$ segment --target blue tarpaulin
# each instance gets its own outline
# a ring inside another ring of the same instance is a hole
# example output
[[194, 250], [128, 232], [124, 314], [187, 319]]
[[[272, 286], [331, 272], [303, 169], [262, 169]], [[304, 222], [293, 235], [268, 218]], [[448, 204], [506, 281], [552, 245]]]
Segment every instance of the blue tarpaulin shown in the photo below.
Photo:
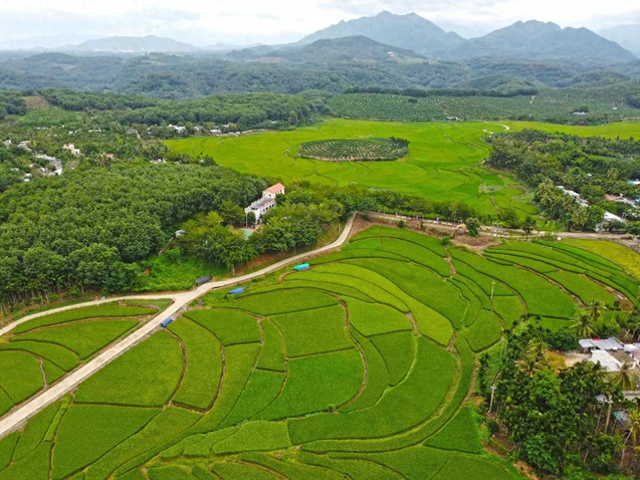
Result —
[[242, 288], [237, 288], [232, 290], [228, 292], [229, 295], [233, 295], [240, 294], [244, 292], [245, 288], [241, 287]]
[[305, 264], [299, 264], [301, 265], [294, 266], [294, 270], [299, 271], [306, 270], [310, 268], [310, 265], [307, 263], [303, 263]]

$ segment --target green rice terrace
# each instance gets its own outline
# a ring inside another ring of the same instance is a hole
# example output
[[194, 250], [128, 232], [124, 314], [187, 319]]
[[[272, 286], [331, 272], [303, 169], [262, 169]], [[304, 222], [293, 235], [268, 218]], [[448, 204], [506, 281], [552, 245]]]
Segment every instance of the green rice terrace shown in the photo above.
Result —
[[[302, 479], [381, 478], [492, 480], [523, 478], [508, 462], [484, 451], [485, 430], [469, 402], [478, 353], [500, 348], [502, 333], [524, 315], [540, 316], [544, 325], [555, 330], [570, 323], [577, 309], [596, 299], [611, 307], [608, 315], [624, 315], [637, 301], [639, 286], [619, 265], [581, 248], [557, 243], [507, 243], [478, 254], [451, 245], [444, 247], [439, 239], [404, 230], [375, 226], [358, 233], [342, 250], [312, 259], [309, 271], [283, 271], [250, 283], [242, 295], [230, 296], [224, 291], [211, 292], [165, 329], [161, 329], [92, 376], [69, 395], [40, 412], [20, 430], [0, 439], [0, 479], [102, 479], [110, 476], [129, 479]], [[16, 403], [42, 388], [42, 369], [49, 382], [135, 324], [130, 320], [117, 320], [94, 339], [80, 333], [81, 325], [53, 315], [16, 331], [2, 346], [21, 343], [23, 350], [0, 353], [1, 362], [21, 354], [27, 367], [20, 379], [3, 377], [1, 388]], [[56, 330], [78, 329], [61, 337]]]
[[350, 139], [326, 140], [313, 141], [301, 144], [297, 152], [299, 157], [330, 161], [376, 161], [395, 160], [407, 156], [409, 151], [409, 141], [393, 137], [395, 138], [388, 138]]
[[21, 324], [8, 334], [0, 338], [0, 371], [4, 373], [0, 379], [0, 416], [51, 385], [71, 371], [90, 360], [106, 347], [134, 331], [146, 321], [156, 315], [171, 302], [167, 300], [136, 300], [74, 309], [40, 317]]

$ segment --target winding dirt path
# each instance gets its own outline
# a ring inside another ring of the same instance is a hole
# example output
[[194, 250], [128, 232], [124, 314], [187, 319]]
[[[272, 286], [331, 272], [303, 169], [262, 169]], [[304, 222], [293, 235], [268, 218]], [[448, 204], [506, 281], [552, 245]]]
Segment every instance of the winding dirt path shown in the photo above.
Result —
[[118, 297], [72, 305], [30, 315], [12, 323], [0, 330], [0, 336], [9, 332], [18, 325], [33, 319], [54, 313], [127, 299], [170, 299], [174, 302], [166, 309], [128, 336], [106, 350], [89, 362], [74, 371], [59, 382], [26, 402], [14, 411], [0, 420], [0, 438], [21, 426], [27, 420], [72, 390], [92, 375], [155, 332], [166, 318], [177, 316], [192, 302], [212, 290], [242, 283], [275, 271], [288, 265], [342, 246], [348, 238], [356, 217], [355, 213], [348, 220], [338, 239], [328, 245], [281, 261], [255, 272], [238, 277], [206, 283], [194, 290], [179, 293], [147, 295], [134, 295]]

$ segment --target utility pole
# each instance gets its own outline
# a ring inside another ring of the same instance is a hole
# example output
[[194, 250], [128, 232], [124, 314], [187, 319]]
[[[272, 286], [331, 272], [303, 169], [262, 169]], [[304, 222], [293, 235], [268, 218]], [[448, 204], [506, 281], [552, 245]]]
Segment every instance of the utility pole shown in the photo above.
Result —
[[492, 280], [492, 287], [490, 299], [490, 300], [492, 304], [494, 293], [496, 282], [495, 280]]
[[494, 399], [494, 394], [496, 386], [493, 383], [491, 386], [491, 392], [490, 403], [488, 412], [490, 413], [492, 411], [492, 407]]

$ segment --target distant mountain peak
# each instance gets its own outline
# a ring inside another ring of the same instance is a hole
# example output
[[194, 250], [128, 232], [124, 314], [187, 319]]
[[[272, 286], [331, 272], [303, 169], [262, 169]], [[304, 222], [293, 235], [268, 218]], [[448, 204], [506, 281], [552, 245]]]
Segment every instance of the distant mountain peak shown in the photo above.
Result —
[[448, 33], [433, 23], [415, 13], [411, 13], [403, 15], [397, 15], [385, 10], [380, 12], [376, 16], [364, 17], [347, 21], [342, 21], [308, 36], [299, 41], [298, 44], [309, 44], [321, 39], [357, 36], [366, 36], [380, 43], [413, 51], [421, 55], [435, 57], [440, 56], [449, 49], [463, 43], [464, 39], [454, 33]]
[[198, 51], [198, 47], [169, 38], [161, 37], [153, 35], [147, 35], [142, 37], [130, 36], [114, 36], [90, 40], [88, 40], [77, 45], [66, 46], [60, 49], [67, 51], [92, 52], [180, 52]]

